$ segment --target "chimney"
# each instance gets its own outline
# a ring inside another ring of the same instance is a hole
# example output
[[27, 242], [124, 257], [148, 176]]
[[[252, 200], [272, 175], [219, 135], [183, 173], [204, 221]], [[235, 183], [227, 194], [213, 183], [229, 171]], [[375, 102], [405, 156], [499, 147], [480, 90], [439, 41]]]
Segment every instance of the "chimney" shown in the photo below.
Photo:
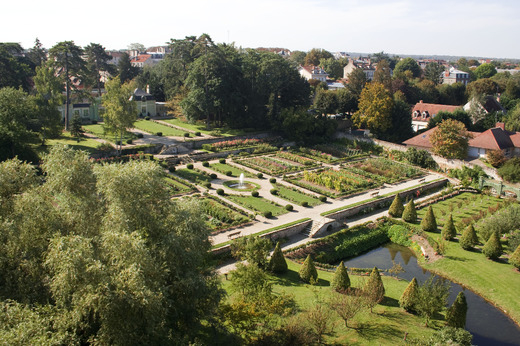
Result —
[[423, 102], [423, 100], [421, 100], [418, 102], [422, 104]]
[[505, 131], [505, 123], [503, 122], [497, 122], [495, 126], [496, 128], [500, 128]]

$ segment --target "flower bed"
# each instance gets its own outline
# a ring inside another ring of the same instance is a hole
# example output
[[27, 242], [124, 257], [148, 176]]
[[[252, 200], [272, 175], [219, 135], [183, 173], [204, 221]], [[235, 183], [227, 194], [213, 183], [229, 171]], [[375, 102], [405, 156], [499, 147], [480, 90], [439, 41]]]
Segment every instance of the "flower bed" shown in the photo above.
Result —
[[293, 153], [284, 151], [279, 151], [274, 155], [277, 157], [294, 162], [301, 164], [305, 166], [311, 166], [316, 165], [316, 164], [315, 160]]
[[186, 193], [188, 193], [196, 190], [196, 189], [193, 185], [183, 182], [178, 178], [172, 175], [166, 175], [164, 178], [165, 183], [168, 189], [172, 195], [176, 195]]
[[292, 164], [286, 161], [281, 160], [271, 156], [260, 156], [258, 157], [254, 157], [237, 161], [240, 164], [245, 166], [267, 174], [273, 175], [277, 175], [285, 173], [297, 171], [301, 169], [301, 166], [299, 165]]
[[208, 173], [201, 171], [197, 169], [178, 169], [175, 171], [175, 175], [177, 175], [185, 179], [197, 184], [202, 184], [207, 182], [211, 182], [212, 179]]
[[393, 183], [408, 178], [419, 176], [422, 172], [416, 168], [411, 166], [402, 164], [383, 158], [372, 158], [361, 161], [349, 165], [349, 167], [353, 167], [369, 173], [373, 175], [384, 177], [384, 182], [389, 183]]
[[259, 139], [255, 138], [245, 139], [240, 139], [230, 140], [218, 142], [211, 144], [204, 144], [202, 149], [215, 152], [229, 150], [234, 150], [251, 147], [257, 146], [257, 145], [279, 141], [279, 137], [271, 137], [267, 138]]
[[213, 198], [203, 198], [200, 202], [201, 211], [204, 213], [206, 223], [213, 231], [222, 230], [249, 222], [250, 220], [247, 214], [237, 209], [233, 209], [226, 205], [222, 202]]

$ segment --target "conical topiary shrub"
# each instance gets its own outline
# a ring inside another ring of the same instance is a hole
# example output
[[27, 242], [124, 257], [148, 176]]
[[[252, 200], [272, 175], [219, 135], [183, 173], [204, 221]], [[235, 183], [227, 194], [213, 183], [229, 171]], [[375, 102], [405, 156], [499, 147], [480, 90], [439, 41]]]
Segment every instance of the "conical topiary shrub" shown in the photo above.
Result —
[[304, 282], [313, 284], [317, 282], [318, 275], [313, 261], [311, 255], [308, 255], [301, 268], [300, 267], [299, 275], [300, 277]]
[[384, 285], [377, 267], [374, 267], [371, 273], [369, 278], [366, 283], [364, 289], [365, 293], [373, 296], [377, 302], [382, 301], [384, 297], [385, 291]]
[[286, 272], [288, 267], [284, 256], [281, 249], [280, 242], [277, 242], [277, 243], [274, 250], [269, 262], [268, 266], [269, 270], [275, 273], [282, 273]]
[[435, 232], [437, 229], [437, 225], [435, 217], [432, 206], [430, 205], [425, 215], [420, 224], [422, 230], [424, 231], [431, 232]]
[[396, 195], [388, 211], [388, 214], [393, 217], [399, 218], [402, 217], [403, 211], [404, 213], [404, 208], [402, 200], [399, 194], [396, 194]]
[[343, 260], [338, 266], [336, 270], [333, 278], [331, 283], [331, 287], [335, 290], [341, 292], [346, 290], [351, 287], [349, 286], [351, 285], [349, 276], [347, 271], [344, 265]]
[[452, 214], [450, 214], [447, 221], [444, 226], [441, 232], [441, 236], [446, 240], [451, 240], [455, 238], [457, 233], [456, 230], [455, 226], [453, 222]]
[[520, 245], [519, 245], [511, 256], [509, 260], [509, 262], [519, 270], [520, 270]]
[[465, 328], [467, 309], [468, 308], [465, 296], [463, 292], [459, 292], [456, 299], [451, 307], [447, 310], [446, 317], [446, 322], [447, 326], [457, 328]]
[[415, 207], [415, 205], [413, 199], [405, 206], [402, 216], [402, 219], [407, 222], [410, 223], [415, 223], [417, 220], [417, 213]]
[[471, 250], [477, 243], [478, 245], [478, 238], [475, 230], [472, 224], [470, 224], [464, 231], [461, 236], [459, 240], [459, 242], [461, 246], [464, 250]]
[[414, 277], [405, 290], [401, 296], [399, 300], [399, 305], [408, 312], [415, 312], [415, 305], [417, 301], [418, 297], [418, 284], [416, 278]]
[[497, 232], [493, 232], [493, 234], [491, 235], [486, 243], [482, 249], [482, 251], [486, 257], [493, 260], [497, 260], [502, 254], [502, 247], [500, 243], [499, 237]]

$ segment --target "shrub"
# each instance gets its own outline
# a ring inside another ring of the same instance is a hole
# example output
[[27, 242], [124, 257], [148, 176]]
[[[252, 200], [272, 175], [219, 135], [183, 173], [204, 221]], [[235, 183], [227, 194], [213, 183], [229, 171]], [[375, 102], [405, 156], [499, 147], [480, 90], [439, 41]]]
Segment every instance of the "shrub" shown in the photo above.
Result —
[[226, 161], [224, 158], [220, 158], [219, 161], [219, 163], [223, 164], [227, 162]]
[[104, 142], [100, 144], [95, 148], [99, 151], [106, 152], [108, 152], [116, 149], [108, 142]]
[[486, 257], [493, 260], [497, 260], [502, 254], [502, 247], [500, 243], [499, 236], [497, 232], [494, 232], [490, 237], [483, 247], [482, 251]]
[[143, 138], [144, 137], [143, 133], [138, 133], [136, 134], [137, 138]]
[[514, 252], [514, 248], [515, 250], [520, 244], [520, 230], [517, 230], [513, 232], [513, 233], [509, 238], [507, 244], [508, 242], [508, 252]]
[[158, 132], [157, 131], [156, 136], [162, 136], [162, 132]]
[[456, 230], [455, 226], [453, 222], [452, 214], [450, 214], [441, 232], [441, 236], [446, 240], [450, 241], [456, 237]]
[[371, 308], [380, 302], [384, 299], [385, 291], [384, 285], [377, 267], [374, 267], [363, 289], [364, 294], [366, 294], [369, 299], [369, 303]]
[[406, 222], [411, 223], [415, 223], [417, 220], [417, 213], [415, 209], [415, 206], [413, 198], [405, 207], [405, 208], [402, 215], [402, 219]]
[[190, 137], [190, 133], [188, 132], [186, 132], [182, 135], [185, 137]]
[[278, 274], [286, 272], [288, 267], [284, 256], [281, 249], [280, 242], [277, 242], [276, 246], [270, 259], [268, 265], [269, 270], [273, 272]]
[[393, 217], [399, 218], [403, 216], [402, 215], [404, 211], [404, 207], [402, 201], [402, 200], [399, 194], [396, 194], [396, 195], [388, 211], [388, 214]]
[[274, 188], [270, 190], [270, 193], [273, 195], [277, 195], [278, 194], [278, 190]]
[[302, 203], [301, 201], [301, 206], [304, 207], [308, 207], [309, 205], [307, 201], [303, 201]]
[[257, 173], [256, 177], [257, 175], [257, 178], [262, 179], [263, 177], [263, 173]]
[[408, 312], [412, 313], [416, 312], [415, 309], [415, 305], [417, 301], [418, 295], [418, 284], [416, 278], [414, 277], [411, 282], [410, 282], [401, 296], [399, 300], [399, 304], [402, 308]]
[[458, 328], [449, 327], [445, 327], [435, 332], [429, 339], [428, 345], [449, 345], [472, 346], [472, 334], [464, 329]]
[[232, 171], [226, 171], [225, 174], [227, 176], [232, 176]]
[[216, 193], [219, 195], [224, 195], [224, 190], [221, 188], [220, 188], [216, 190]]
[[300, 269], [299, 274], [300, 277], [302, 281], [312, 284], [317, 283], [318, 275], [316, 268], [312, 259], [311, 255], [309, 254]]
[[270, 178], [269, 181], [271, 183], [276, 183], [276, 179], [274, 178]]
[[487, 152], [487, 159], [488, 163], [492, 165], [495, 169], [501, 166], [506, 162], [506, 158], [503, 151], [501, 150], [491, 150]]
[[211, 183], [209, 182], [205, 182], [203, 185], [204, 187], [209, 189], [210, 187], [211, 189]]
[[169, 172], [173, 172], [171, 173], [175, 172], [176, 168], [175, 166], [169, 166], [168, 168]]
[[132, 139], [128, 139], [127, 141], [126, 139], [126, 144], [132, 144], [133, 142], [133, 140]]
[[520, 158], [512, 158], [505, 162], [498, 170], [498, 174], [505, 180], [509, 182], [515, 183], [520, 182]]
[[267, 218], [271, 218], [272, 216], [272, 212], [270, 211], [264, 211], [263, 214], [264, 217]]
[[216, 179], [217, 178], [217, 174], [215, 173], [211, 173], [210, 176], [211, 179]]
[[520, 245], [519, 245], [510, 257], [509, 262], [511, 264], [519, 270], [520, 270]]
[[464, 250], [471, 250], [477, 243], [478, 245], [478, 238], [474, 228], [472, 224], [471, 224], [466, 227], [459, 240], [459, 242], [461, 246]]
[[343, 261], [341, 261], [336, 270], [333, 278], [331, 284], [332, 289], [341, 292], [345, 291], [350, 288], [351, 284], [350, 279], [348, 275], [348, 273], [344, 265]]
[[463, 292], [459, 292], [456, 299], [450, 308], [446, 311], [446, 322], [447, 326], [457, 328], [465, 328], [467, 310], [468, 308], [465, 296]]
[[405, 246], [410, 246], [411, 244], [409, 230], [408, 232], [407, 228], [401, 225], [393, 225], [389, 228], [388, 233], [388, 235], [391, 241], [397, 244]]
[[191, 163], [187, 164], [186, 168], [187, 166], [187, 169], [193, 169], [194, 167], [195, 166]]
[[193, 134], [196, 136], [201, 136], [201, 132], [198, 131]]
[[203, 167], [209, 167], [209, 162], [208, 161], [204, 161], [202, 164]]
[[252, 191], [251, 194], [253, 197], [258, 197], [259, 195], [258, 191]]
[[320, 196], [319, 199], [322, 203], [325, 203], [327, 201], [327, 197], [325, 196]]
[[422, 220], [420, 225], [422, 230], [428, 232], [435, 232], [437, 229], [437, 225], [435, 217], [432, 206], [430, 205], [423, 219]]
[[289, 204], [288, 203], [285, 207], [286, 210], [288, 211], [292, 211], [293, 209], [293, 205]]
[[151, 117], [147, 116], [146, 115], [145, 120], [150, 120], [150, 118]]

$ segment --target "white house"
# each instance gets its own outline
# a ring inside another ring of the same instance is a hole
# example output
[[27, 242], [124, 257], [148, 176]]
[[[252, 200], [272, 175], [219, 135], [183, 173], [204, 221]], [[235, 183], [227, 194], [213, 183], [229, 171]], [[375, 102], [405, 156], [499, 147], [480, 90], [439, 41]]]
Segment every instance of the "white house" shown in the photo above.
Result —
[[328, 75], [321, 67], [315, 66], [302, 66], [300, 65], [298, 69], [299, 72], [301, 76], [302, 76], [307, 80], [312, 80], [310, 79], [318, 80], [324, 82], [326, 82]]

